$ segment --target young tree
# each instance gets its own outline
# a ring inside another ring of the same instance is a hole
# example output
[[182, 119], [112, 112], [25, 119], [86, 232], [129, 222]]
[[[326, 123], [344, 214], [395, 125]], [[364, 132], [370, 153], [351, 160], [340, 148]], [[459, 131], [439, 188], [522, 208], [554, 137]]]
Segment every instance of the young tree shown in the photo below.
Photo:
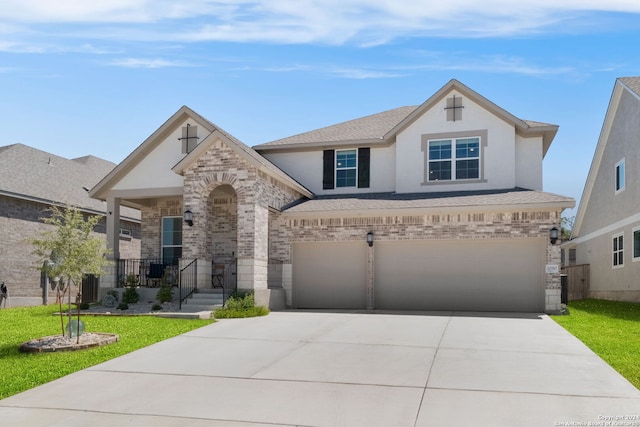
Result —
[[[80, 287], [83, 277], [92, 274], [98, 276], [102, 274], [104, 267], [108, 265], [106, 246], [102, 239], [91, 234], [99, 220], [100, 216], [89, 216], [85, 219], [83, 213], [74, 207], [68, 206], [64, 208], [54, 207], [50, 209], [51, 215], [40, 219], [45, 223], [54, 227], [41, 233], [41, 238], [32, 240], [32, 244], [36, 247], [34, 252], [40, 259], [40, 264], [44, 260], [52, 260], [39, 267], [48, 277], [57, 277], [64, 281], [67, 286], [74, 285], [77, 289], [78, 299], [80, 295]], [[71, 325], [72, 312], [71, 305], [71, 292], [68, 292], [68, 325]], [[78, 307], [77, 335], [79, 340], [80, 311]], [[69, 326], [69, 338], [71, 338], [71, 327]], [[62, 335], [66, 334], [63, 328]]]

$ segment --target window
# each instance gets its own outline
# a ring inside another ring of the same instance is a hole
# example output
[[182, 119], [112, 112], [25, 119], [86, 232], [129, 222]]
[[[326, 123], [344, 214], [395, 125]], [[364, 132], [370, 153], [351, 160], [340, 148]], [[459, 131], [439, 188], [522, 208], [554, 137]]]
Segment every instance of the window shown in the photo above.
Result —
[[640, 261], [640, 227], [633, 229], [633, 262]]
[[175, 265], [178, 263], [178, 259], [182, 257], [182, 225], [183, 217], [162, 217], [162, 255], [163, 263], [167, 265]]
[[625, 188], [625, 163], [624, 159], [615, 165], [615, 190], [616, 194], [624, 190]]
[[427, 181], [460, 180], [475, 179], [479, 179], [480, 175], [480, 137], [465, 138], [433, 140], [428, 141], [428, 162]]
[[130, 229], [125, 229], [121, 228], [120, 230], [119, 237], [125, 239], [131, 240], [132, 236], [132, 233]]
[[612, 249], [613, 257], [613, 267], [624, 267], [624, 243], [623, 234], [613, 235], [613, 245]]
[[335, 167], [336, 175], [336, 187], [356, 187], [357, 171], [357, 150], [343, 150], [341, 151], [336, 151], [336, 163]]
[[331, 149], [323, 151], [323, 190], [334, 189], [339, 187], [348, 188], [346, 187], [370, 188], [370, 161], [371, 151], [369, 147], [362, 147], [362, 148], [346, 150], [335, 150]]

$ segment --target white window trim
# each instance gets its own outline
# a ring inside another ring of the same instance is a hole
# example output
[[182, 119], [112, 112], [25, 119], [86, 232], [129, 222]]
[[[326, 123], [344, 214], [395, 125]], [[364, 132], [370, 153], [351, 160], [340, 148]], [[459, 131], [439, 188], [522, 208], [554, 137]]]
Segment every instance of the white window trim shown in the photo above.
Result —
[[[431, 183], [442, 182], [464, 182], [477, 181], [481, 180], [482, 174], [482, 161], [481, 157], [482, 145], [482, 137], [478, 135], [476, 136], [468, 136], [435, 138], [427, 140], [427, 182]], [[451, 149], [452, 155], [450, 159], [439, 159], [431, 160], [429, 156], [429, 147], [431, 142], [442, 141], [445, 140], [450, 140], [452, 145]], [[466, 157], [461, 159], [457, 159], [456, 155], [457, 143], [458, 140], [467, 139], [478, 138], [478, 157]], [[431, 162], [438, 162], [447, 161], [447, 160], [451, 161], [451, 179], [447, 180], [433, 180], [429, 179], [429, 167]], [[478, 160], [478, 178], [467, 178], [457, 179], [457, 172], [456, 161], [459, 160]]]
[[635, 241], [634, 236], [636, 232], [640, 232], [640, 226], [632, 229], [631, 240], [631, 246], [632, 244], [631, 250], [632, 258], [632, 262], [640, 262], [640, 256], [636, 257], [635, 256], [635, 249], [634, 244], [635, 246]]
[[[338, 189], [339, 188], [357, 188], [358, 184], [358, 156], [359, 152], [357, 148], [353, 149], [343, 149], [335, 151], [334, 170], [334, 188]], [[338, 170], [350, 170], [355, 169], [356, 176], [355, 179], [355, 184], [351, 186], [338, 186]], [[344, 167], [338, 168], [338, 153], [347, 151], [355, 151], [355, 156], [356, 164], [355, 168], [353, 167]]]
[[[624, 232], [620, 233], [619, 233], [612, 235], [611, 242], [611, 250], [612, 250], [611, 254], [611, 258], [612, 268], [615, 269], [623, 268], [624, 266], [624, 258], [625, 247], [626, 243], [624, 237]], [[620, 249], [616, 252], [613, 249], [613, 242], [614, 240], [620, 238], [618, 237], [622, 237], [623, 247], [620, 251]], [[621, 252], [622, 254], [622, 263], [617, 265], [614, 265], [613, 256], [615, 254]]]
[[[624, 191], [626, 186], [626, 173], [625, 160], [624, 158], [615, 164], [614, 171], [614, 186], [615, 194], [618, 194]], [[622, 166], [622, 185], [619, 189], [617, 188], [618, 176], [618, 171], [620, 166]]]

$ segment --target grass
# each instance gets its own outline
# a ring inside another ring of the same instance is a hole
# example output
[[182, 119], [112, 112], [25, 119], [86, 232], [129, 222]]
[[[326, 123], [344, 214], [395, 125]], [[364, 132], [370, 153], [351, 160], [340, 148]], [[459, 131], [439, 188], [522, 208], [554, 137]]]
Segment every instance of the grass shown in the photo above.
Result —
[[60, 318], [51, 314], [58, 311], [58, 306], [39, 306], [0, 309], [0, 322], [3, 326], [0, 336], [0, 399], [10, 396], [69, 374], [114, 358], [163, 340], [209, 324], [213, 320], [160, 318], [153, 316], [85, 316], [81, 317], [86, 326], [86, 332], [96, 332], [115, 333], [119, 335], [120, 342], [100, 347], [80, 351], [52, 353], [19, 353], [19, 345], [32, 339], [61, 334]]
[[640, 325], [640, 304], [613, 301], [597, 300], [572, 301], [568, 306], [569, 316], [551, 316], [555, 321], [579, 339], [636, 387], [640, 389]]

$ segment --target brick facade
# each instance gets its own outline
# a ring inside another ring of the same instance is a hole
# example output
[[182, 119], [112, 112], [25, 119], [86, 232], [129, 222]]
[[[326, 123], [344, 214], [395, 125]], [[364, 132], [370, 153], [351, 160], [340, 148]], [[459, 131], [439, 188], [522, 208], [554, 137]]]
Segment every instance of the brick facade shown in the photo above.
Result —
[[[46, 204], [25, 200], [0, 196], [0, 230], [3, 230], [3, 241], [0, 245], [0, 282], [5, 282], [9, 290], [10, 299], [9, 304], [13, 306], [32, 305], [39, 305], [43, 303], [43, 291], [41, 285], [41, 273], [37, 268], [41, 266], [40, 261], [33, 253], [34, 247], [29, 243], [33, 239], [40, 238], [42, 232], [53, 227], [43, 223], [39, 218], [43, 217], [50, 206]], [[140, 224], [121, 221], [121, 228], [131, 229], [131, 238], [121, 238], [120, 244], [123, 257], [138, 257], [140, 252]], [[96, 234], [106, 239], [105, 230], [105, 222], [103, 217], [96, 228]], [[49, 302], [55, 302], [55, 293], [49, 289], [48, 298]]]
[[[373, 231], [376, 242], [388, 240], [463, 240], [467, 239], [482, 240], [517, 238], [545, 238], [548, 242], [549, 230], [560, 222], [561, 210], [543, 211], [535, 211], [477, 212], [471, 213], [381, 216], [334, 217], [330, 218], [287, 218], [286, 214], [271, 214], [269, 232], [270, 246], [270, 257], [285, 266], [291, 265], [293, 242], [365, 241], [367, 232]], [[560, 274], [545, 274], [545, 311], [556, 312], [560, 310]], [[546, 265], [560, 265], [560, 251], [559, 246], [548, 243], [546, 253]], [[282, 278], [282, 285], [291, 293], [290, 273], [289, 280]], [[291, 269], [283, 266], [283, 272]]]

